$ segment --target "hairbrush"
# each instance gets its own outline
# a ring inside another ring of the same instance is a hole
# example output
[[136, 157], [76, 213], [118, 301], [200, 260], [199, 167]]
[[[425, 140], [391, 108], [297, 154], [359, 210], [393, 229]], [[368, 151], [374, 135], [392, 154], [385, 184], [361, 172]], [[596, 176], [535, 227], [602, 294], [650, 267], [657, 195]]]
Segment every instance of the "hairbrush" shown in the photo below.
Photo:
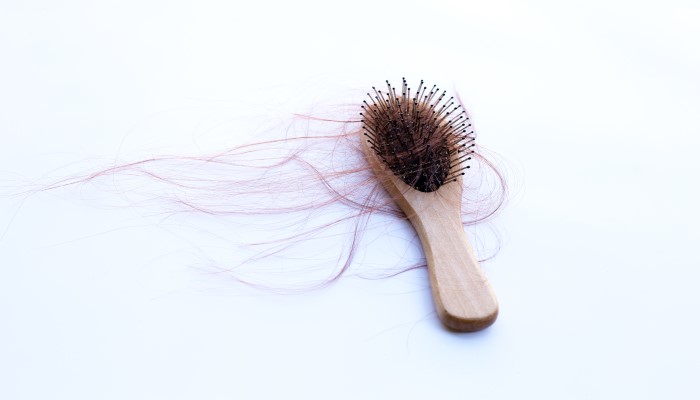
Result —
[[460, 102], [434, 86], [429, 90], [422, 80], [413, 95], [404, 78], [400, 93], [386, 80], [387, 92], [373, 88], [374, 94], [368, 93], [371, 102], [365, 100], [362, 105], [363, 149], [368, 163], [378, 179], [412, 224], [422, 244], [428, 267], [433, 298], [438, 316], [446, 327], [457, 331], [478, 331], [491, 325], [497, 317], [498, 305], [495, 295], [480, 267], [464, 230], [461, 214], [463, 179], [474, 153], [474, 134], [467, 114]]

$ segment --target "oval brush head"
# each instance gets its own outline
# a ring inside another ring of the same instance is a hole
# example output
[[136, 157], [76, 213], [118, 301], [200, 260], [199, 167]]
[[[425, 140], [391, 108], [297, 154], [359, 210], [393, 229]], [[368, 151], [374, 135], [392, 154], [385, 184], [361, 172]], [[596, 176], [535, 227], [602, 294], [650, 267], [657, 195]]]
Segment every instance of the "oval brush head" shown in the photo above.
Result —
[[478, 331], [494, 323], [498, 313], [497, 300], [474, 255], [463, 228], [461, 216], [462, 178], [469, 166], [465, 164], [473, 153], [474, 139], [466, 113], [460, 104], [455, 105], [454, 97], [446, 98], [446, 92], [441, 92], [434, 86], [429, 91], [422, 80], [413, 95], [404, 78], [400, 93], [387, 82], [387, 93], [373, 87], [374, 95], [368, 93], [371, 102], [364, 101], [362, 116], [364, 134], [363, 149], [369, 164], [377, 177], [411, 222], [420, 238], [428, 265], [432, 291], [437, 312], [444, 325], [456, 331]]

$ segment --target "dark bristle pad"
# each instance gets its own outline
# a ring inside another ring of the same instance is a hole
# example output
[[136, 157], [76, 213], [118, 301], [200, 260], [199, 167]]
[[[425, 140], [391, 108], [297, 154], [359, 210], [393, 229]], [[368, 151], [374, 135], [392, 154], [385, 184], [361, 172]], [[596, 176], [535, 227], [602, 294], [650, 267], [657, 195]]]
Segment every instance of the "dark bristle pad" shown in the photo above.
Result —
[[373, 88], [374, 95], [367, 93], [372, 103], [364, 102], [362, 117], [364, 131], [373, 149], [394, 174], [411, 187], [423, 192], [432, 192], [463, 174], [464, 163], [470, 159], [469, 155], [473, 153], [473, 132], [466, 129], [471, 125], [464, 124], [468, 117], [461, 104], [456, 104], [454, 97], [446, 98], [447, 93], [434, 86], [425, 94], [426, 88], [422, 80], [413, 95], [404, 78], [399, 92], [387, 81], [387, 92]]

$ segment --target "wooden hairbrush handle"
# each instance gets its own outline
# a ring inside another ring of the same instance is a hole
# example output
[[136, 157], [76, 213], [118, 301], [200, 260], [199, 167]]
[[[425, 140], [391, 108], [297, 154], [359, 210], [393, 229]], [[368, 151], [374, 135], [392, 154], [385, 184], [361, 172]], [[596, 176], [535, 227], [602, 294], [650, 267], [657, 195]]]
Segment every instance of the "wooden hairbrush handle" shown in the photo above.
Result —
[[457, 331], [472, 332], [486, 328], [496, 320], [498, 313], [498, 305], [495, 294], [478, 264], [463, 227], [461, 219], [462, 179], [444, 185], [434, 192], [421, 192], [407, 185], [392, 173], [370, 148], [368, 144], [364, 143], [363, 149], [370, 166], [379, 180], [409, 219], [420, 238], [428, 265], [433, 298], [438, 316], [446, 327]]
[[[498, 314], [498, 306], [496, 298], [474, 255], [461, 222], [461, 216], [446, 199], [435, 199], [421, 209], [412, 209], [413, 213], [408, 215], [421, 241], [428, 266], [433, 297], [437, 312], [444, 325], [458, 331], [476, 331], [486, 328], [494, 322]], [[422, 197], [429, 196], [432, 194], [413, 191], [415, 195]]]

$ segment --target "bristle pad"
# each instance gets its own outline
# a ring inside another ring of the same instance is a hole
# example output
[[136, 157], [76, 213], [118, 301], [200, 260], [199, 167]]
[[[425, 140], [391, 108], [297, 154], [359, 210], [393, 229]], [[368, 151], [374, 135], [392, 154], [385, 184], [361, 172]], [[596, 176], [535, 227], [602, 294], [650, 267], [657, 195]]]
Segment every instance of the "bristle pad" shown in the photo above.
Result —
[[404, 79], [400, 92], [387, 81], [387, 93], [373, 88], [373, 93], [368, 93], [371, 102], [364, 101], [362, 116], [364, 133], [373, 150], [395, 175], [408, 185], [422, 192], [432, 192], [438, 190], [442, 185], [456, 180], [468, 166], [463, 166], [473, 152], [473, 131], [468, 131], [471, 125], [467, 123], [468, 118], [460, 103], [456, 105], [453, 97], [446, 98], [446, 91], [441, 92], [434, 86], [428, 91], [422, 80], [418, 88], [412, 95]]

